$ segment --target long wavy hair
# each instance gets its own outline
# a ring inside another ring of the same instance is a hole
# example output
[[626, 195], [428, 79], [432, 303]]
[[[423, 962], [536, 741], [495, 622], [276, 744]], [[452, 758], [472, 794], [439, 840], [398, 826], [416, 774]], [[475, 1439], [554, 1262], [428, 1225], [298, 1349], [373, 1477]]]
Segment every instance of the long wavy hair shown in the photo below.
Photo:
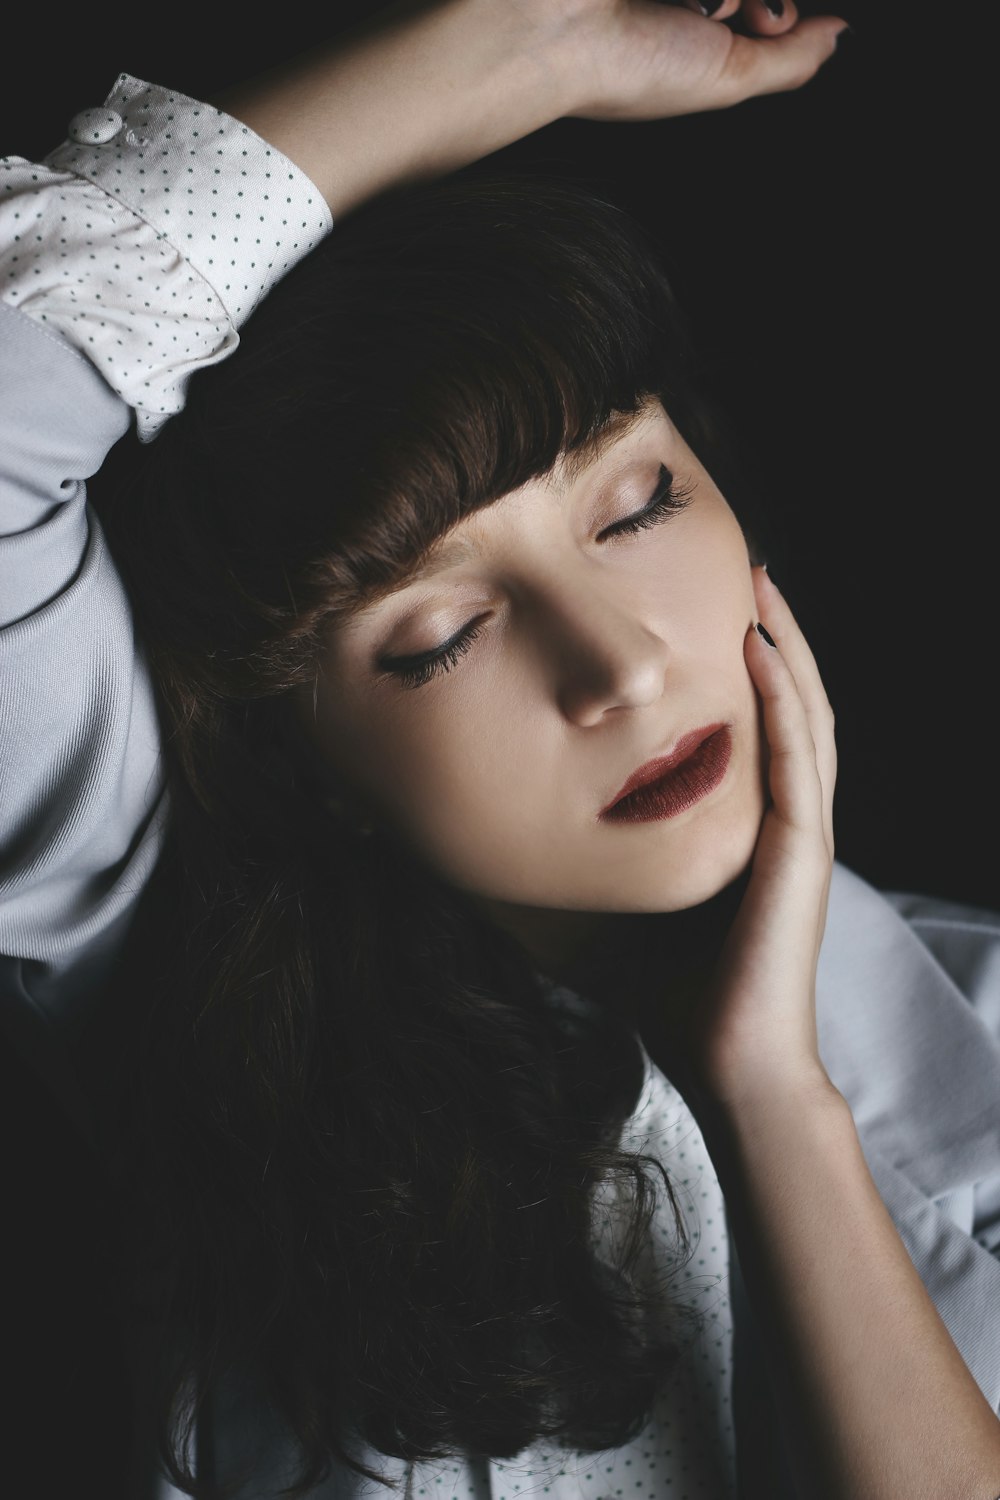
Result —
[[[532, 478], [655, 394], [701, 455], [717, 451], [693, 392], [687, 346], [655, 248], [622, 212], [584, 189], [541, 179], [469, 173], [387, 194], [352, 215], [253, 312], [235, 357], [194, 377], [187, 408], [98, 500], [104, 526], [131, 595], [159, 697], [169, 781], [170, 836], [121, 980], [143, 1021], [122, 1179], [135, 1228], [130, 1252], [154, 1290], [163, 1325], [162, 1451], [172, 1482], [196, 1496], [223, 1492], [192, 1463], [192, 1433], [231, 1371], [254, 1369], [300, 1460], [290, 1494], [306, 1491], [338, 1460], [378, 1480], [353, 1443], [408, 1461], [465, 1452], [508, 1459], [540, 1438], [591, 1451], [617, 1446], [640, 1429], [675, 1356], [685, 1313], [670, 1285], [650, 1288], [637, 1271], [658, 1193], [675, 1213], [678, 1268], [688, 1243], [666, 1171], [654, 1158], [622, 1150], [622, 1128], [638, 1098], [643, 1062], [634, 1029], [602, 1006], [585, 1015], [562, 1009], [524, 951], [383, 828], [368, 838], [332, 808], [293, 732], [290, 693], [316, 680], [324, 632], [377, 589], [398, 580], [451, 525]], [[619, 1233], [601, 1247], [595, 1232], [595, 1195], [612, 1185], [622, 1205]]]

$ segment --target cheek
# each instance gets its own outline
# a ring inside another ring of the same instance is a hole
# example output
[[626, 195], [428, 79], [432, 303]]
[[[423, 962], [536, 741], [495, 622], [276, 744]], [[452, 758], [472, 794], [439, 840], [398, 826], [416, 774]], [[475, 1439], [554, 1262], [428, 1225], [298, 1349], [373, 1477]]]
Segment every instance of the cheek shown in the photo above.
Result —
[[367, 741], [364, 773], [381, 814], [418, 857], [452, 885], [482, 895], [539, 902], [547, 887], [554, 821], [562, 826], [568, 821], [560, 800], [567, 788], [551, 778], [555, 744], [561, 744], [561, 722], [529, 691], [519, 671], [476, 673], [474, 669], [444, 685], [445, 690], [396, 715], [392, 734], [385, 728]]
[[733, 522], [731, 526], [723, 528], [718, 546], [712, 549], [704, 574], [699, 606], [695, 610], [698, 625], [709, 639], [713, 638], [712, 621], [716, 626], [714, 635], [723, 649], [736, 652], [740, 672], [745, 671], [743, 644], [747, 628], [757, 616], [749, 560], [742, 534]]
[[490, 823], [523, 787], [524, 765], [519, 716], [504, 696], [502, 683], [479, 677], [471, 663], [464, 662], [453, 680], [440, 684], [441, 689], [398, 694], [390, 707], [346, 716], [336, 725], [330, 720], [325, 726], [329, 747], [342, 747], [338, 758], [342, 774], [366, 796], [389, 822], [424, 854], [447, 864], [462, 847], [489, 840]]
[[720, 666], [729, 661], [742, 676], [744, 671], [743, 644], [746, 629], [756, 617], [750, 562], [744, 537], [735, 516], [720, 496], [691, 515], [685, 529], [664, 537], [659, 564], [647, 574], [644, 584], [647, 611], [665, 640], [687, 661], [713, 661]]

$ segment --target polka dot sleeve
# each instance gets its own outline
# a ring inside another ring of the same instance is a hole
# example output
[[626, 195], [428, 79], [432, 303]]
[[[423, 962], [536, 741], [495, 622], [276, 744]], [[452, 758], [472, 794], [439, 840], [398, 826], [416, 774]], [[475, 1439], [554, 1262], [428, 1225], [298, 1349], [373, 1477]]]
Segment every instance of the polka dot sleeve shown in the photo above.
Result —
[[182, 409], [188, 380], [195, 369], [228, 356], [238, 344], [238, 327], [270, 288], [331, 229], [331, 214], [318, 189], [290, 160], [233, 117], [186, 96], [121, 74], [102, 107], [82, 111], [70, 122], [68, 138], [37, 166], [13, 156], [0, 161], [0, 299], [60, 333], [95, 364], [109, 384], [136, 412], [139, 437], [148, 442], [170, 416]]

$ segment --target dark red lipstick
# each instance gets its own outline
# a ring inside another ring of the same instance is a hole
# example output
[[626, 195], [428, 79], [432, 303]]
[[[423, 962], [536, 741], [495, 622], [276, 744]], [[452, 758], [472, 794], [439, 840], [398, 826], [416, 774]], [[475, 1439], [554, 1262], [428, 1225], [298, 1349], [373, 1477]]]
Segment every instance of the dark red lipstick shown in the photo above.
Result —
[[681, 737], [669, 755], [650, 761], [634, 772], [613, 800], [600, 814], [601, 820], [616, 822], [643, 822], [671, 818], [688, 809], [710, 793], [725, 777], [732, 751], [731, 733], [727, 724], [713, 724], [695, 730]]

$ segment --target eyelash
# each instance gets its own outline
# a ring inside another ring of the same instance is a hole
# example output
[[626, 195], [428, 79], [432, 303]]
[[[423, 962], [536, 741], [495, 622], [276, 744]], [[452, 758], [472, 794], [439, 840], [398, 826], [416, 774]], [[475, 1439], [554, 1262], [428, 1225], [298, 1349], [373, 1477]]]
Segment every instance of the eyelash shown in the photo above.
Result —
[[660, 523], [684, 509], [690, 504], [693, 494], [691, 487], [685, 489], [675, 485], [673, 474], [661, 464], [656, 488], [647, 505], [638, 513], [604, 529], [598, 536], [631, 534]]
[[[455, 637], [434, 652], [411, 658], [383, 658], [381, 665], [407, 689], [420, 687], [438, 675], [451, 670], [479, 636], [485, 622], [485, 616], [471, 622]], [[643, 511], [605, 528], [597, 539], [633, 534], [661, 523], [683, 510], [691, 503], [692, 490], [675, 487], [672, 473], [662, 464], [656, 489]]]

